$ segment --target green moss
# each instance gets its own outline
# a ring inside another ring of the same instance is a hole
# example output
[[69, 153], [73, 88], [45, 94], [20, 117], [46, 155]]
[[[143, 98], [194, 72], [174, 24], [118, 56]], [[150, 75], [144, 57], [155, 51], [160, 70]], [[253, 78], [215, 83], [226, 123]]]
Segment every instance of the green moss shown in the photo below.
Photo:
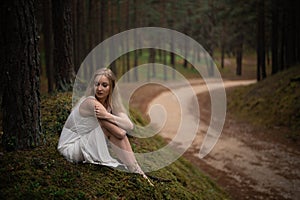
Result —
[[[47, 143], [34, 149], [25, 151], [5, 152], [0, 156], [0, 199], [228, 199], [227, 195], [207, 177], [200, 171], [191, 164], [182, 158], [167, 167], [149, 174], [162, 180], [153, 180], [155, 187], [151, 187], [140, 175], [122, 172], [104, 166], [100, 166], [89, 164], [74, 164], [67, 161], [58, 153], [57, 146], [59, 134], [71, 109], [71, 93], [58, 93], [56, 94], [42, 97], [42, 123], [43, 129]], [[130, 138], [132, 145], [137, 152], [141, 152], [147, 150], [157, 149], [166, 144], [160, 136], [147, 139]], [[144, 123], [142, 119], [138, 119], [139, 123]]]
[[300, 134], [300, 116], [299, 112], [300, 108], [300, 66], [296, 66], [269, 77], [253, 85], [240, 87], [229, 93], [228, 98], [228, 107], [230, 112], [234, 113], [237, 117], [257, 125], [269, 128], [278, 127], [283, 127], [289, 130], [286, 134], [286, 137], [290, 138], [295, 141], [299, 140]]

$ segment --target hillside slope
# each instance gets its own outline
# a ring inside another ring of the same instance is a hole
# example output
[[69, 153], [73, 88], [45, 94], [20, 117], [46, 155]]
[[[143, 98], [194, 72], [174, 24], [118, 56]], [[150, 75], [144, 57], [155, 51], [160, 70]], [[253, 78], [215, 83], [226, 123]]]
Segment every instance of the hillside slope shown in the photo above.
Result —
[[299, 142], [300, 132], [300, 66], [296, 66], [288, 69], [250, 86], [242, 87], [232, 90], [228, 95], [228, 105], [229, 113], [234, 113], [239, 119], [245, 120], [254, 124], [272, 130], [279, 129], [286, 130], [282, 133], [284, 138], [285, 137], [294, 142]]

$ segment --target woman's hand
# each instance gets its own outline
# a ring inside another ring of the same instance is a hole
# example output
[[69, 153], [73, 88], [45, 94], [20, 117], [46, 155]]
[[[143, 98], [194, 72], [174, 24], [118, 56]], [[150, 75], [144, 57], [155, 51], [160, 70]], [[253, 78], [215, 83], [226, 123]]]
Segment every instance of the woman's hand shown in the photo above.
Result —
[[94, 107], [94, 111], [96, 118], [98, 118], [100, 120], [106, 120], [110, 122], [127, 131], [132, 131], [134, 127], [133, 123], [130, 120], [127, 115], [127, 114], [120, 112], [122, 113], [113, 114], [109, 113], [101, 103], [97, 101], [95, 101]]
[[108, 113], [107, 111], [102, 104], [96, 104], [95, 107], [95, 114], [98, 119], [107, 119], [108, 117]]

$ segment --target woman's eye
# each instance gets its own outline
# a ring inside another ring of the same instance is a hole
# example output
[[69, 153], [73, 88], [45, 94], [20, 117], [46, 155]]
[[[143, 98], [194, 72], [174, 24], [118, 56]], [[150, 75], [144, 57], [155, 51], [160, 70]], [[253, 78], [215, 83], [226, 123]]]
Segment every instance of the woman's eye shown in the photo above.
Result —
[[109, 86], [109, 84], [107, 83], [102, 83], [96, 82], [94, 83], [95, 87], [101, 86], [100, 85], [105, 88]]

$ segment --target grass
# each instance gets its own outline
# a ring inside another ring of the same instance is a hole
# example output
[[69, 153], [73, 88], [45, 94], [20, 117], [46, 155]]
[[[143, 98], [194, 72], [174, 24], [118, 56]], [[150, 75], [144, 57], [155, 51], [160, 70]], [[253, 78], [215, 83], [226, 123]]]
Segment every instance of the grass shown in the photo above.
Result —
[[295, 66], [288, 69], [259, 82], [253, 85], [242, 87], [236, 89], [228, 95], [229, 109], [232, 112], [239, 118], [246, 120], [256, 125], [262, 126], [269, 129], [280, 128], [285, 128], [289, 130], [284, 133], [285, 137], [295, 142], [299, 142], [300, 136], [300, 112], [299, 114], [300, 106], [300, 66]]
[[[59, 134], [71, 108], [71, 93], [59, 93], [52, 95], [44, 95], [42, 98], [42, 125], [46, 143], [34, 149], [21, 151], [9, 152], [1, 150], [0, 163], [1, 161], [0, 174], [0, 199], [228, 199], [228, 197], [218, 186], [198, 169], [186, 160], [182, 158], [165, 168], [150, 173], [148, 174], [160, 178], [159, 180], [153, 179], [155, 187], [152, 187], [139, 175], [118, 171], [107, 167], [89, 164], [74, 164], [67, 161], [57, 152], [57, 146]], [[140, 152], [146, 149], [154, 149], [165, 145], [164, 139], [157, 137], [147, 139], [143, 139], [130, 138], [134, 150]], [[143, 120], [135, 113], [136, 122], [143, 123]]]

